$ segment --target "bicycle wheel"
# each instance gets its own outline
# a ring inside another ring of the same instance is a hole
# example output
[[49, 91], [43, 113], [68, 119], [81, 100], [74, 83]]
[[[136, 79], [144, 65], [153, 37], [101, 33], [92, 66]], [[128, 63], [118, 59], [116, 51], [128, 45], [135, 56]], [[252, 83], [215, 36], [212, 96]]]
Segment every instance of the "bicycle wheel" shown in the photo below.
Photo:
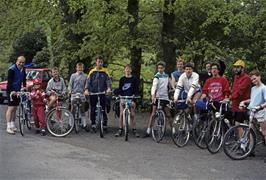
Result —
[[224, 153], [229, 157], [234, 160], [240, 160], [245, 159], [252, 151], [253, 153], [256, 143], [256, 136], [254, 130], [247, 125], [238, 125], [229, 129], [226, 133], [224, 139], [223, 145]]
[[207, 145], [207, 149], [210, 153], [214, 154], [218, 152], [220, 149], [222, 145], [224, 136], [224, 130], [221, 121], [213, 120], [212, 120], [209, 125], [207, 129], [206, 138]]
[[153, 118], [153, 124], [151, 129], [152, 131], [152, 136], [154, 140], [158, 143], [163, 139], [165, 133], [166, 127], [166, 121], [164, 112], [162, 110], [158, 110], [160, 111], [157, 111]]
[[74, 129], [76, 134], [80, 133], [79, 132], [80, 123], [81, 119], [80, 119], [79, 115], [78, 111], [79, 113], [79, 108], [77, 108], [76, 110], [75, 108], [73, 115], [74, 113]]
[[63, 137], [67, 135], [73, 130], [74, 126], [74, 119], [72, 113], [65, 107], [57, 107], [59, 108], [54, 108], [48, 113], [47, 118], [47, 128], [50, 133], [54, 136], [59, 137]]
[[103, 122], [103, 115], [102, 110], [100, 107], [97, 111], [97, 117], [96, 115], [97, 120], [96, 121], [98, 122], [98, 126], [100, 133], [100, 137], [103, 138], [104, 137]]
[[207, 138], [205, 138], [208, 125], [208, 120], [197, 119], [197, 121], [196, 119], [193, 127], [192, 132], [193, 139], [195, 143], [199, 148], [203, 149], [207, 148], [206, 139]]
[[24, 109], [21, 103], [19, 106], [18, 118], [19, 124], [20, 133], [23, 137], [24, 136], [24, 132], [25, 118], [25, 114]]
[[[32, 126], [30, 122], [31, 117], [31, 113], [30, 112], [26, 112], [25, 115], [25, 123], [29, 131], [30, 129], [31, 131], [31, 126]], [[30, 110], [25, 110], [28, 111]]]
[[125, 109], [124, 112], [124, 125], [125, 137], [125, 141], [128, 141], [129, 128], [129, 124], [130, 118], [129, 111]]
[[186, 145], [189, 139], [190, 135], [189, 127], [189, 123], [187, 119], [186, 118], [185, 113], [181, 113], [183, 114], [177, 114], [172, 124], [172, 139], [174, 142], [178, 147], [182, 147]]

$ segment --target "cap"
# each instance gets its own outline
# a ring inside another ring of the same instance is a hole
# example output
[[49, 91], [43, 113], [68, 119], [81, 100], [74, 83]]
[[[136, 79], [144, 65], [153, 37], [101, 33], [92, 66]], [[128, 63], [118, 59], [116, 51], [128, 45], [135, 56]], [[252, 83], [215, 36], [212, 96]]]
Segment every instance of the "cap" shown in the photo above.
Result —
[[245, 67], [245, 62], [243, 60], [239, 59], [232, 65], [236, 66], [240, 66]]

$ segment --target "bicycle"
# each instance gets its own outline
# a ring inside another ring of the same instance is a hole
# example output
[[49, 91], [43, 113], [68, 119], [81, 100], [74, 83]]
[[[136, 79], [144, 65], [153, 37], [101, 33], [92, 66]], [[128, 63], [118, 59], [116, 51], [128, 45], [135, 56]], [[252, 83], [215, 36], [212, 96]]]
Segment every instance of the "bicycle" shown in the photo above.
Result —
[[[177, 110], [180, 110], [175, 117], [173, 122], [172, 125], [171, 133], [172, 135], [172, 139], [177, 146], [180, 147], [184, 147], [187, 143], [189, 139], [192, 129], [194, 122], [192, 116], [191, 118], [191, 113], [189, 113], [188, 108], [189, 108], [185, 102], [187, 101], [185, 100], [179, 100], [176, 102], [180, 104], [180, 108]], [[192, 113], [195, 113], [194, 107]]]
[[251, 108], [253, 109], [250, 109], [249, 122], [248, 124], [242, 124], [231, 127], [226, 133], [224, 138], [223, 147], [224, 153], [230, 158], [234, 160], [242, 160], [249, 156], [252, 152], [254, 152], [255, 147], [260, 144], [265, 144], [264, 136], [263, 136], [256, 118], [255, 117], [256, 112], [257, 114], [257, 110], [255, 108]]
[[73, 130], [74, 126], [74, 118], [72, 114], [68, 109], [68, 108], [63, 106], [61, 102], [65, 99], [63, 95], [59, 93], [55, 92], [57, 98], [56, 99], [56, 104], [54, 108], [53, 108], [49, 111], [48, 112], [46, 116], [47, 122], [46, 120], [47, 128], [47, 129], [53, 136], [58, 137], [64, 137], [66, 136]]
[[79, 93], [76, 93], [71, 95], [73, 100], [73, 112], [72, 112], [74, 119], [74, 129], [76, 133], [79, 133], [80, 127], [82, 127], [81, 109], [82, 102], [83, 103], [85, 100], [85, 96], [83, 94]]
[[90, 92], [90, 95], [97, 95], [97, 101], [96, 108], [95, 113], [96, 111], [96, 126], [100, 131], [100, 137], [102, 138], [104, 137], [104, 133], [103, 122], [104, 124], [103, 115], [103, 109], [100, 103], [100, 95], [104, 95], [107, 93], [103, 92], [93, 93]]
[[[17, 92], [16, 91], [16, 96], [19, 97], [19, 101], [20, 100], [18, 108], [19, 108], [17, 116], [19, 123], [20, 134], [23, 136], [24, 136], [24, 127], [27, 126], [28, 130], [32, 130], [31, 129], [32, 126], [30, 120], [32, 118], [30, 98], [30, 92], [28, 92], [21, 90], [23, 91]], [[10, 100], [13, 101], [11, 94], [10, 96]]]
[[131, 117], [131, 112], [130, 112], [132, 105], [132, 100], [134, 99], [141, 98], [138, 96], [134, 96], [135, 95], [131, 96], [119, 96], [120, 100], [124, 100], [124, 105], [125, 107], [123, 111], [123, 120], [125, 135], [125, 141], [128, 141], [129, 125], [130, 125]]
[[214, 154], [218, 152], [220, 149], [222, 145], [224, 137], [225, 132], [230, 128], [230, 124], [228, 119], [226, 119], [225, 114], [225, 112], [229, 111], [229, 101], [220, 101], [219, 104], [220, 102], [219, 112], [213, 112], [210, 120], [211, 120], [208, 126], [207, 131], [206, 137], [207, 149], [210, 153]]
[[170, 99], [156, 98], [156, 102], [157, 100], [158, 102], [157, 106], [156, 111], [153, 117], [151, 130], [152, 132], [152, 136], [155, 142], [156, 141], [158, 143], [162, 140], [165, 134], [166, 128], [166, 120], [165, 113], [161, 105], [161, 101], [166, 101], [170, 103], [168, 104], [172, 104], [172, 101], [168, 100]]

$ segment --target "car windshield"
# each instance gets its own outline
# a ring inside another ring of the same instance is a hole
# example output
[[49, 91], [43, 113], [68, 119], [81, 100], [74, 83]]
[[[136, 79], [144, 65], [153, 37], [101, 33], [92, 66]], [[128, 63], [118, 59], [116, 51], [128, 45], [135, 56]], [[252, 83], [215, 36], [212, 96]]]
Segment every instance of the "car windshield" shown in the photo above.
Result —
[[28, 71], [27, 74], [26, 79], [28, 80], [32, 80], [37, 78], [41, 78], [41, 74], [40, 71], [32, 70], [30, 71]]

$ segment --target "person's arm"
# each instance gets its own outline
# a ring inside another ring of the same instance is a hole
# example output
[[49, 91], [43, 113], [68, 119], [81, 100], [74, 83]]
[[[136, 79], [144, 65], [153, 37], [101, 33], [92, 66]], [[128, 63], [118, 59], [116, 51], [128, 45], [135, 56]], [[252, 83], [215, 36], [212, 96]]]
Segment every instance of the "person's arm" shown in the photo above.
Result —
[[63, 78], [61, 78], [62, 88], [62, 93], [66, 93], [66, 89], [67, 91], [65, 83]]
[[224, 79], [224, 85], [223, 90], [224, 96], [225, 98], [229, 98], [230, 94], [229, 83], [227, 79], [225, 77]]
[[52, 80], [51, 78], [48, 82], [46, 89], [46, 92], [49, 96], [51, 94], [52, 86]]
[[22, 84], [23, 82], [23, 87], [26, 88], [26, 73], [24, 68], [23, 70], [23, 80]]
[[203, 99], [207, 97], [208, 93], [209, 80], [206, 80], [206, 81], [203, 87], [202, 92], [201, 99]]
[[72, 74], [69, 81], [68, 88], [68, 92], [71, 93], [72, 92], [73, 80], [73, 74]]
[[110, 76], [109, 77], [108, 73], [106, 73], [107, 79], [106, 84], [107, 82], [107, 92], [111, 92], [111, 88], [112, 84]]
[[183, 88], [183, 80], [184, 74], [182, 74], [179, 78], [179, 80], [178, 80], [174, 94], [174, 100], [177, 101], [180, 93]]
[[156, 94], [158, 83], [158, 81], [159, 83], [158, 78], [155, 77], [153, 80], [151, 91], [151, 94], [152, 102], [155, 102]]
[[244, 78], [241, 82], [239, 86], [239, 89], [233, 92], [232, 93], [231, 99], [233, 99], [231, 100], [237, 99], [245, 94], [245, 91], [246, 93], [248, 89], [251, 89], [251, 83], [252, 83], [249, 77], [247, 75], [247, 78]]
[[199, 75], [197, 73], [193, 73], [194, 77], [193, 76], [193, 81], [190, 88], [188, 92], [188, 97], [187, 98], [191, 100], [192, 97], [197, 87], [199, 87]]
[[174, 90], [176, 87], [176, 81], [174, 76], [172, 72], [171, 75], [171, 85]]
[[9, 69], [8, 71], [7, 82], [7, 92], [8, 94], [12, 92], [13, 91], [12, 86], [14, 79], [14, 77], [15, 75], [13, 70]]

